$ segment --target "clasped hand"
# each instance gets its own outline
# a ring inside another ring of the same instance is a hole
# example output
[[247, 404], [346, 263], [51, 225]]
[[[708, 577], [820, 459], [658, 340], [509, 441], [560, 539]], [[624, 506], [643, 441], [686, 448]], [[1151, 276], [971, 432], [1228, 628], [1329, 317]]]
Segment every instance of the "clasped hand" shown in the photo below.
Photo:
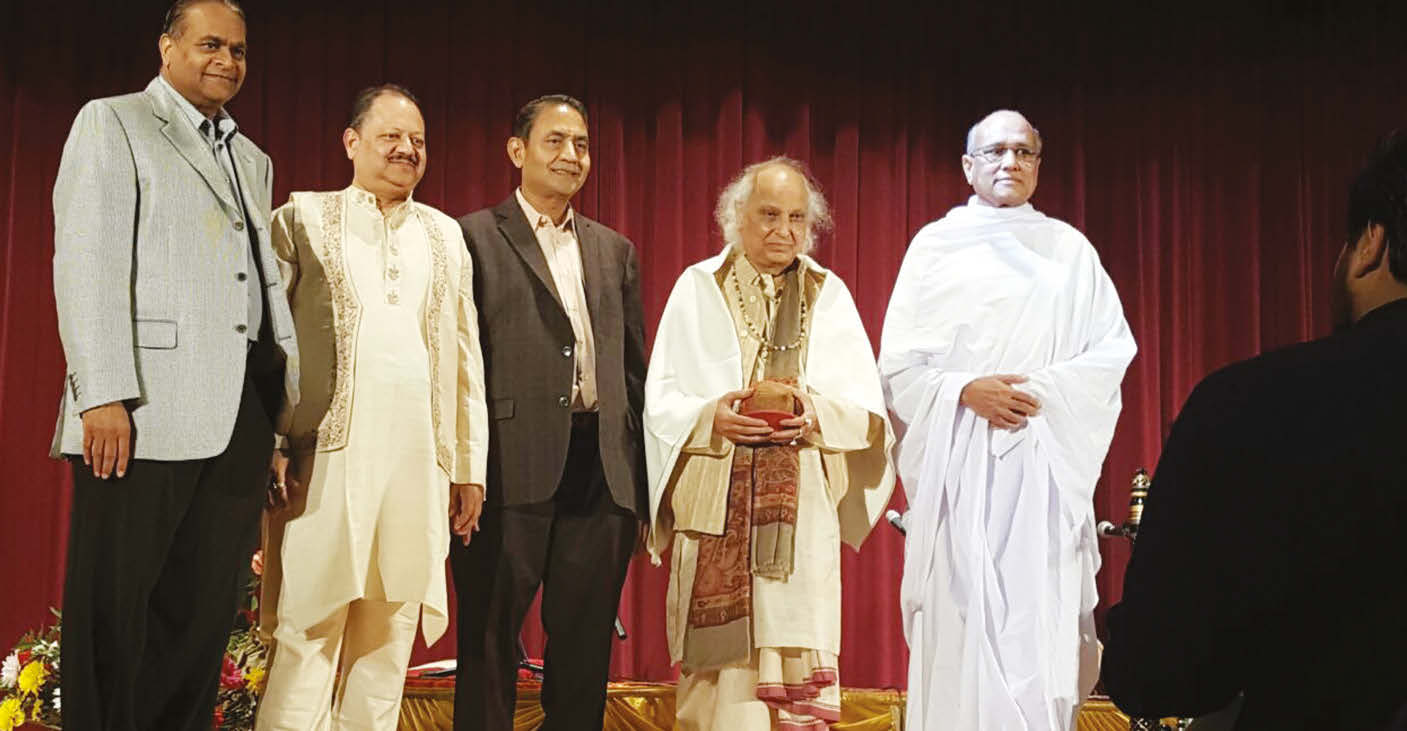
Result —
[[750, 388], [726, 393], [718, 399], [713, 420], [713, 431], [737, 444], [754, 445], [794, 442], [813, 433], [817, 427], [813, 402], [809, 394], [803, 390], [788, 386], [793, 395], [802, 405], [802, 414], [778, 422], [784, 428], [775, 430], [764, 420], [746, 416], [737, 412], [737, 406], [742, 400], [752, 396], [754, 388]]
[[1027, 377], [1013, 374], [1000, 374], [974, 379], [965, 386], [960, 395], [960, 402], [995, 427], [1012, 430], [1025, 426], [1029, 417], [1039, 414], [1041, 404], [1036, 397], [1015, 389], [1012, 385], [1027, 382]]

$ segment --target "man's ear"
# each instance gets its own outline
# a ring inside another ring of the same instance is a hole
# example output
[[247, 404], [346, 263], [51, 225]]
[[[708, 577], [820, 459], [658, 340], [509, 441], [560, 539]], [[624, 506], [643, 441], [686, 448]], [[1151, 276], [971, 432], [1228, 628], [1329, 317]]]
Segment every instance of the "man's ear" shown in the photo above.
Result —
[[973, 182], [973, 170], [975, 162], [971, 156], [964, 154], [961, 159], [962, 167], [966, 180], [970, 186]]
[[1359, 278], [1367, 275], [1381, 266], [1387, 266], [1385, 229], [1380, 223], [1369, 223], [1356, 244], [1350, 258], [1348, 275], [1355, 278]]
[[356, 150], [360, 141], [359, 133], [354, 129], [350, 127], [345, 129], [342, 136], [342, 140], [347, 157], [349, 160], [354, 158]]
[[515, 167], [521, 169], [525, 161], [526, 149], [525, 141], [518, 137], [512, 136], [507, 140], [506, 149], [509, 159]]
[[174, 45], [175, 41], [170, 35], [162, 33], [158, 41], [158, 49], [161, 60], [161, 67], [164, 68], [167, 66], [167, 57], [169, 52]]

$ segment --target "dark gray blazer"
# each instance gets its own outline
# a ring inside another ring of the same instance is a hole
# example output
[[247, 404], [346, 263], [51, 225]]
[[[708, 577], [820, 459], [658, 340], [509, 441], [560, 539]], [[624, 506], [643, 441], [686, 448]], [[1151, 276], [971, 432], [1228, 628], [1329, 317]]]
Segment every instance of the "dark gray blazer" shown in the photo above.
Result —
[[[490, 422], [487, 502], [501, 506], [534, 503], [550, 500], [562, 476], [571, 430], [569, 400], [574, 374], [574, 333], [536, 238], [514, 195], [497, 205], [459, 219], [474, 267], [474, 292], [478, 308]], [[612, 497], [619, 506], [642, 516], [647, 507], [642, 436], [643, 387], [646, 362], [637, 257], [632, 243], [617, 232], [578, 213], [574, 214], [582, 259], [585, 290], [596, 348], [600, 455]]]

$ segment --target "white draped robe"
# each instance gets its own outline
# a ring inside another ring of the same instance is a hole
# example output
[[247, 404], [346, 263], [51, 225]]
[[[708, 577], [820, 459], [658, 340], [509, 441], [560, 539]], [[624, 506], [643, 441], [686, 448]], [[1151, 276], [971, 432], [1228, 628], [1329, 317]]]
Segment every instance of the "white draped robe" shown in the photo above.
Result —
[[[1136, 348], [1114, 288], [1087, 239], [1077, 230], [1030, 207], [993, 208], [973, 200], [919, 231], [905, 256], [885, 320], [879, 364], [899, 440], [897, 464], [910, 506], [901, 599], [905, 634], [910, 646], [908, 719], [910, 729], [972, 730], [1073, 729], [1078, 708], [1098, 677], [1098, 647], [1091, 614], [1098, 600], [1094, 580], [1099, 563], [1091, 497], [1121, 409], [1120, 382]], [[1030, 380], [1015, 387], [1040, 399], [1042, 409], [1018, 430], [997, 429], [958, 402], [963, 387], [977, 377], [1019, 373]]]

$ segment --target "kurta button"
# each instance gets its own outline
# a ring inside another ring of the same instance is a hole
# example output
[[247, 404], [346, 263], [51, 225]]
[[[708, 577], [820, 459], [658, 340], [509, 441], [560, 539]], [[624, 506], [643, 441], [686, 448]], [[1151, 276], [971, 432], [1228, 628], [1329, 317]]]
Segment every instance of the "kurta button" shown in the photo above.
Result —
[[572, 357], [572, 346], [565, 346], [561, 349], [561, 353], [564, 358], [568, 358]]
[[247, 332], [247, 325], [241, 324], [235, 327], [236, 332], [243, 334]]
[[558, 400], [559, 407], [565, 408], [569, 407], [570, 401], [567, 396], [560, 396]]
[[247, 280], [247, 274], [243, 272], [236, 273], [236, 280], [242, 282]]
[[238, 220], [233, 222], [233, 226], [236, 231], [244, 231], [244, 222]]

